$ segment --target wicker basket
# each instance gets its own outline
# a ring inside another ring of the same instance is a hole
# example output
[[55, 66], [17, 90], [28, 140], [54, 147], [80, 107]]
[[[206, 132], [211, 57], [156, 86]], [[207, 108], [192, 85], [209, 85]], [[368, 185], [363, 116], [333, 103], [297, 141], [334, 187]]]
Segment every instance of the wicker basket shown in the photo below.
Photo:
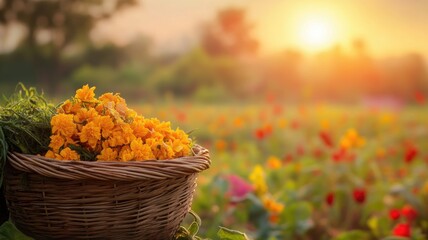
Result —
[[166, 160], [159, 160], [132, 162], [107, 162], [61, 161], [44, 158], [39, 156], [10, 153], [8, 157], [8, 164], [5, 173], [5, 195], [12, 220], [19, 230], [36, 239], [151, 239], [171, 239], [189, 210], [196, 185], [195, 181], [198, 173], [208, 168], [210, 164], [209, 151], [197, 145], [194, 149], [195, 156]]

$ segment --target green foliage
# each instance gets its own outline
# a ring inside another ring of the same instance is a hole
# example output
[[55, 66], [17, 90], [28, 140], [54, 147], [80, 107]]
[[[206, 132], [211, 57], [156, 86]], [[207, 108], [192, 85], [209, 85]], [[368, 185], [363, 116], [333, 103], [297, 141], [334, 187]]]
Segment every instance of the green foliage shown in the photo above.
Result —
[[[48, 150], [51, 132], [51, 127], [50, 122], [51, 118], [55, 112], [55, 106], [47, 102], [46, 98], [34, 88], [27, 89], [24, 85], [19, 84], [14, 92], [10, 97], [6, 98], [4, 104], [0, 108], [0, 165], [3, 169], [6, 161], [6, 155], [8, 151], [14, 151], [29, 154], [42, 154]], [[0, 184], [3, 177], [3, 171], [1, 171], [0, 178]]]
[[355, 230], [347, 232], [341, 234], [333, 240], [369, 240], [371, 239], [369, 234], [366, 232], [358, 230]]
[[151, 81], [153, 81], [158, 92], [162, 93], [169, 92], [181, 97], [185, 97], [194, 96], [194, 94], [206, 96], [208, 94], [199, 92], [205, 88], [209, 89], [214, 88], [218, 97], [224, 96], [223, 91], [230, 96], [242, 95], [244, 90], [243, 85], [245, 85], [245, 76], [241, 70], [239, 62], [230, 57], [215, 57], [208, 54], [202, 49], [196, 48], [181, 57], [171, 65], [164, 69], [160, 68]]
[[[199, 217], [195, 212], [191, 211], [189, 213], [191, 214], [194, 219], [194, 220], [187, 229], [183, 226], [180, 226], [180, 227], [174, 237], [174, 240], [203, 240], [203, 238], [197, 236], [198, 231], [202, 224], [200, 217]], [[233, 230], [223, 227], [219, 226], [220, 230], [216, 233], [220, 240], [248, 240], [247, 236], [245, 234], [235, 230]]]
[[220, 227], [220, 228], [217, 235], [223, 240], [248, 240], [248, 237], [244, 233], [234, 230], [229, 229], [222, 227]]
[[20, 232], [11, 222], [7, 221], [0, 226], [0, 240], [31, 240], [33, 239], [29, 237]]

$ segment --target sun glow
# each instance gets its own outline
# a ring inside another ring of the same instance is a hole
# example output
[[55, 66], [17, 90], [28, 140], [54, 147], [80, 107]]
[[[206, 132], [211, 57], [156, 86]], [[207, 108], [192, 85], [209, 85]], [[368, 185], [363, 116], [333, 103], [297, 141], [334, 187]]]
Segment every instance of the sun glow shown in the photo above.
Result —
[[335, 40], [335, 27], [333, 22], [328, 18], [324, 16], [316, 16], [312, 15], [307, 17], [303, 18], [299, 24], [298, 30], [298, 34], [299, 40], [302, 46], [309, 50], [318, 50], [329, 47], [334, 44]]

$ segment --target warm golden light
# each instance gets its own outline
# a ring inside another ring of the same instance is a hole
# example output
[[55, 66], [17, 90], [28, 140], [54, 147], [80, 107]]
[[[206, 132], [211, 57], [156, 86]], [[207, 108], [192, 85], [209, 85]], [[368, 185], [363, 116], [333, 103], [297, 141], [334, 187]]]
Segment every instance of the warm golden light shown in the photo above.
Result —
[[301, 44], [304, 47], [309, 50], [319, 50], [328, 47], [334, 43], [334, 34], [335, 36], [334, 29], [334, 24], [327, 18], [320, 16], [313, 16], [303, 19], [298, 28], [300, 33], [298, 33]]

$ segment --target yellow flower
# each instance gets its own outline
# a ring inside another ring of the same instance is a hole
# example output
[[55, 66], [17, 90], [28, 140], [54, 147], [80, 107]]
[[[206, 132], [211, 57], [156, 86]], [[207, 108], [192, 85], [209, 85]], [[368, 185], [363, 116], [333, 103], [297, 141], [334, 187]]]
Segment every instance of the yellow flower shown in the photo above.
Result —
[[68, 160], [80, 160], [80, 156], [79, 155], [76, 151], [72, 150], [69, 147], [62, 149], [59, 155], [63, 158], [61, 159]]
[[267, 160], [267, 167], [271, 169], [277, 169], [281, 168], [282, 164], [279, 158], [278, 158], [274, 156], [270, 156]]
[[52, 131], [53, 134], [59, 134], [65, 137], [71, 137], [76, 133], [77, 129], [76, 130], [76, 125], [73, 121], [73, 115], [60, 113], [52, 117], [51, 121]]
[[133, 152], [127, 144], [126, 146], [122, 147], [119, 155], [119, 159], [122, 161], [129, 161], [134, 159], [134, 154]]
[[64, 137], [63, 137], [59, 135], [53, 135], [49, 138], [51, 139], [49, 146], [54, 152], [58, 152], [60, 148], [64, 145], [65, 142]]
[[256, 165], [253, 169], [249, 177], [250, 180], [253, 185], [254, 188], [256, 193], [261, 195], [267, 192], [267, 185], [265, 179], [265, 174], [263, 169], [260, 165]]
[[83, 127], [80, 134], [80, 141], [83, 143], [87, 142], [92, 149], [94, 149], [101, 138], [100, 127], [99, 127], [93, 123], [95, 122], [90, 122], [84, 126]]
[[105, 147], [97, 157], [98, 160], [112, 161], [117, 159], [118, 153], [117, 151], [111, 148], [107, 147], [106, 149]]
[[352, 129], [348, 129], [348, 130], [344, 136], [342, 137], [340, 142], [342, 147], [346, 149], [354, 148], [358, 148], [364, 146], [365, 144], [365, 139], [359, 135], [357, 131], [356, 130], [351, 128]]
[[94, 101], [95, 93], [94, 94], [95, 87], [93, 87], [89, 88], [88, 84], [87, 84], [82, 87], [82, 88], [77, 90], [75, 96], [76, 99], [78, 99], [83, 102], [92, 102]]
[[131, 142], [130, 147], [134, 154], [135, 160], [146, 160], [155, 159], [155, 157], [149, 145], [145, 144], [144, 145], [142, 141], [139, 137]]

